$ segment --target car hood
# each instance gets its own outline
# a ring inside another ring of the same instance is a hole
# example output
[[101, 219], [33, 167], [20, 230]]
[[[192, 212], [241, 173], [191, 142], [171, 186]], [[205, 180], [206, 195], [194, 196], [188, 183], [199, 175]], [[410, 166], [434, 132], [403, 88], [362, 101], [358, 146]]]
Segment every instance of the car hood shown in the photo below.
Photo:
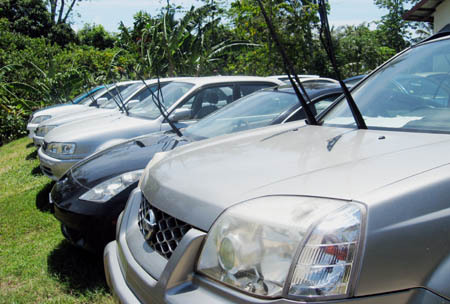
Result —
[[120, 112], [114, 109], [99, 109], [91, 107], [86, 108], [88, 109], [78, 112], [74, 113], [72, 112], [59, 115], [54, 118], [45, 121], [43, 124], [48, 125], [61, 126], [61, 125], [73, 122], [79, 120], [88, 119], [86, 118], [94, 119], [98, 117], [113, 115], [120, 115]]
[[253, 198], [268, 195], [296, 195], [333, 198], [348, 200], [356, 200], [362, 195], [428, 170], [450, 163], [450, 156], [447, 152], [450, 148], [450, 135], [367, 130], [314, 126], [307, 126], [297, 123], [281, 126], [269, 127], [236, 135], [207, 140], [174, 150], [150, 163], [141, 182], [142, 191], [149, 201], [158, 208], [207, 232], [215, 219], [227, 208], [237, 203]]
[[161, 127], [158, 121], [130, 117], [122, 114], [88, 118], [65, 124], [53, 129], [46, 135], [44, 139], [46, 143], [57, 142], [68, 142], [77, 144], [75, 154], [76, 157], [84, 157], [96, 151], [106, 148], [135, 137], [159, 131]]
[[163, 133], [159, 132], [154, 134], [142, 136], [111, 147], [100, 151], [78, 163], [71, 168], [70, 173], [73, 179], [86, 188], [91, 188], [106, 180], [119, 175], [123, 173], [141, 169], [144, 169], [147, 164], [157, 152], [168, 151], [190, 142], [187, 138], [178, 136], [170, 132]]
[[37, 111], [33, 114], [34, 116], [49, 115], [53, 116], [66, 114], [76, 112], [86, 111], [90, 109], [90, 107], [82, 105], [70, 104], [68, 105], [60, 106], [56, 106], [56, 107], [52, 106]]

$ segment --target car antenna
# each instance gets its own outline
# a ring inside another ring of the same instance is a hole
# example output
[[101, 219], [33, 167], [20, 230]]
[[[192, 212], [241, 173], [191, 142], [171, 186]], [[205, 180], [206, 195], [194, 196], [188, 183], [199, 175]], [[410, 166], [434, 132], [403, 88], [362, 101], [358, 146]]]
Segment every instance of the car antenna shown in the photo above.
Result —
[[261, 0], [257, 0], [266, 23], [268, 27], [273, 40], [274, 40], [280, 54], [283, 60], [284, 66], [285, 71], [296, 94], [302, 107], [306, 117], [307, 123], [310, 125], [316, 125], [318, 124], [311, 110], [308, 106], [308, 104], [301, 92], [300, 93], [299, 86], [306, 97], [309, 103], [312, 103], [304, 87], [300, 81], [297, 74], [294, 69], [292, 64], [288, 57], [271, 21], [265, 10]]
[[[134, 73], [135, 72], [138, 77], [143, 83], [146, 88], [151, 94], [153, 103], [154, 103], [160, 112], [163, 117], [168, 123], [174, 132], [180, 137], [184, 136], [181, 132], [169, 118], [167, 114], [163, 111], [163, 107], [161, 103], [159, 98], [155, 95], [153, 91], [147, 84], [140, 73], [139, 74], [133, 66]], [[158, 84], [158, 95], [159, 95], [161, 91], [161, 97], [162, 95], [160, 80], [159, 76], [157, 76]]]
[[[337, 78], [345, 96], [358, 129], [367, 129], [367, 127], [363, 117], [354, 100], [349, 90], [343, 81], [337, 63], [333, 46], [331, 36], [327, 14], [327, 9], [324, 0], [318, 0], [319, 8], [319, 12], [321, 23], [320, 35], [320, 39], [323, 45], [332, 64], [336, 78]], [[323, 37], [325, 34], [325, 38]]]

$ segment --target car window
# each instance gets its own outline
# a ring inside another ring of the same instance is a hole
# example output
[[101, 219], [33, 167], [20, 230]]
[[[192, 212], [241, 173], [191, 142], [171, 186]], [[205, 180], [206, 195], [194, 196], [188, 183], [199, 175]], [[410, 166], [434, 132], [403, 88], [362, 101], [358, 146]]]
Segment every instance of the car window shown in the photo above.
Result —
[[190, 114], [184, 119], [179, 120], [196, 120], [201, 119], [221, 108], [229, 103], [233, 102], [233, 85], [226, 85], [224, 86], [218, 86], [210, 87], [200, 90], [193, 96], [183, 104], [181, 106], [182, 109], [186, 109], [190, 110]]
[[[449, 105], [450, 93], [450, 39], [436, 41], [412, 48], [394, 59], [370, 76], [370, 81], [366, 81], [352, 91], [352, 95], [362, 114], [367, 126], [371, 128], [380, 128], [414, 130], [428, 132], [432, 131], [450, 132], [450, 109]], [[323, 125], [333, 125], [351, 127], [355, 127], [354, 119], [344, 98], [328, 113], [322, 119]]]
[[168, 109], [172, 106], [184, 95], [194, 86], [194, 84], [185, 82], [172, 82], [162, 87], [163, 88], [154, 95], [150, 95], [136, 105], [132, 107], [129, 111], [129, 115], [134, 116], [150, 119], [156, 119], [161, 115], [159, 110], [155, 103], [159, 102], [155, 97], [156, 94], [159, 99], [163, 108]]
[[216, 136], [270, 125], [273, 121], [298, 104], [298, 100], [295, 94], [271, 90], [266, 91], [259, 91], [242, 98], [205, 118], [193, 125], [188, 127], [185, 131], [186, 134], [195, 138], [208, 138]]
[[88, 105], [94, 101], [92, 100], [94, 100], [102, 96], [106, 91], [106, 90], [107, 89], [103, 88], [94, 93], [87, 96], [78, 103], [79, 104], [84, 105]]
[[321, 98], [317, 100], [314, 104], [315, 110], [316, 108], [316, 113], [319, 114], [324, 110], [330, 106], [336, 99], [338, 97], [342, 94], [338, 93], [336, 94], [328, 95]]
[[137, 83], [127, 86], [123, 86], [126, 88], [122, 88], [122, 86], [119, 86], [115, 88], [111, 89], [111, 93], [115, 93], [114, 97], [115, 97], [116, 100], [113, 99], [115, 98], [109, 97], [107, 102], [104, 103], [99, 107], [109, 109], [113, 109], [117, 107], [117, 102], [123, 102], [126, 100], [139, 89], [142, 85], [141, 83]]
[[270, 87], [274, 87], [275, 85], [271, 83], [253, 83], [248, 84], [239, 84], [239, 97], [242, 97], [250, 94], [261, 89]]

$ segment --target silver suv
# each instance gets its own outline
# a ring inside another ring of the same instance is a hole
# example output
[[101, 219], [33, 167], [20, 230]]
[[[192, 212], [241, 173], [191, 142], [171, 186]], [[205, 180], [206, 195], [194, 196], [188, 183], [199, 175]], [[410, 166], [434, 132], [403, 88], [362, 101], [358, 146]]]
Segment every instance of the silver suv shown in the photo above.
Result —
[[154, 157], [145, 170], [138, 187], [131, 193], [125, 210], [119, 219], [116, 241], [106, 245], [104, 257], [107, 282], [121, 302], [174, 303], [422, 303], [449, 303], [450, 296], [450, 37], [446, 36], [419, 44], [398, 55], [372, 73], [354, 88], [351, 92], [369, 129], [357, 129], [345, 98], [340, 98], [318, 118], [319, 125], [307, 125], [297, 122], [245, 132], [190, 144]]

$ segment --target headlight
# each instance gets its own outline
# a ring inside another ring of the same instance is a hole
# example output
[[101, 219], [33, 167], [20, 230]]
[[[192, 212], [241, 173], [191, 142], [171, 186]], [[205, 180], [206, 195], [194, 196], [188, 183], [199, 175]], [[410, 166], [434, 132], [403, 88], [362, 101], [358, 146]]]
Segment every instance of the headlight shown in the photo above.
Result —
[[47, 146], [46, 151], [50, 153], [55, 154], [70, 155], [74, 154], [76, 148], [76, 144], [74, 143], [49, 143]]
[[31, 121], [31, 123], [36, 124], [38, 124], [51, 118], [53, 116], [47, 115], [41, 115], [39, 116], [33, 117]]
[[37, 128], [35, 134], [39, 137], [44, 137], [49, 132], [53, 129], [57, 127], [58, 126], [52, 125], [42, 125]]
[[298, 197], [263, 197], [236, 205], [225, 211], [214, 224], [209, 232], [198, 262], [197, 270], [211, 278], [251, 294], [273, 298], [277, 297], [298, 298], [340, 297], [348, 295], [351, 276], [360, 242], [362, 214], [361, 205], [342, 201], [327, 199], [317, 199]]
[[135, 170], [137, 171], [128, 172], [115, 177], [108, 180], [96, 186], [79, 197], [80, 200], [92, 201], [93, 202], [103, 203], [109, 200], [132, 184], [139, 180], [142, 174], [143, 170]]

